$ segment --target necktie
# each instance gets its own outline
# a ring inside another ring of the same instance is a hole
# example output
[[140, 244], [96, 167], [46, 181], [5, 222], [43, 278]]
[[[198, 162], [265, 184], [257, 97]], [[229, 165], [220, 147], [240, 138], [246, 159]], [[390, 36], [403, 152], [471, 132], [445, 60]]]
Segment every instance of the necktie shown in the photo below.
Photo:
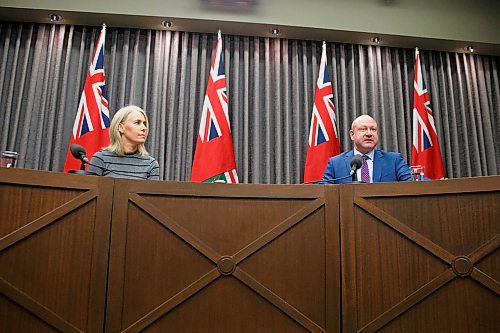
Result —
[[367, 162], [367, 158], [368, 159], [370, 158], [366, 155], [363, 155], [363, 160], [361, 168], [361, 181], [365, 183], [370, 183], [370, 177], [369, 170]]

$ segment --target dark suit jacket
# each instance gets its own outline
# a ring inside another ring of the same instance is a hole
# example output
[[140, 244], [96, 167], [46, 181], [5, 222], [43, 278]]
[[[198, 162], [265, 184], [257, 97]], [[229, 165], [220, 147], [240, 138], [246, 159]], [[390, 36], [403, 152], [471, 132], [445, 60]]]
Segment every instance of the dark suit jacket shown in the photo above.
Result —
[[[412, 181], [411, 170], [400, 153], [392, 152], [388, 152], [381, 150], [374, 150], [373, 171], [373, 182], [384, 182], [407, 181]], [[350, 171], [350, 163], [354, 155], [354, 151], [350, 150], [329, 159], [327, 166], [320, 184], [332, 184], [325, 181], [348, 176]], [[352, 182], [350, 177], [333, 182], [336, 184]]]

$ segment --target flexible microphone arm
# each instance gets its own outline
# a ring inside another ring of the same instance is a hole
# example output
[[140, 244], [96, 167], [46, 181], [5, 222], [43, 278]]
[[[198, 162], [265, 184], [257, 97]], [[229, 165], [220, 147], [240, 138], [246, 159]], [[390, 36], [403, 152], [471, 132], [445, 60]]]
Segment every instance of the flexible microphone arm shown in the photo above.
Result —
[[352, 176], [350, 173], [349, 175], [337, 178], [331, 179], [324, 179], [316, 181], [302, 183], [305, 184], [323, 184], [321, 183], [335, 184], [336, 181], [341, 180], [352, 177]]
[[321, 184], [323, 183], [334, 184], [336, 181], [341, 180], [352, 177], [351, 172], [349, 175], [337, 178], [331, 179], [324, 179], [316, 181], [307, 182], [301, 183], [304, 184]]
[[352, 182], [357, 182], [357, 175], [356, 173], [358, 169], [362, 166], [363, 159], [362, 155], [358, 154], [356, 154], [352, 159], [350, 163], [351, 168], [349, 174], [349, 175], [333, 179], [328, 179], [330, 180], [322, 179], [317, 181], [307, 182], [302, 183], [305, 184], [316, 184], [325, 183], [334, 184], [336, 181], [346, 179], [350, 177], [352, 177]]

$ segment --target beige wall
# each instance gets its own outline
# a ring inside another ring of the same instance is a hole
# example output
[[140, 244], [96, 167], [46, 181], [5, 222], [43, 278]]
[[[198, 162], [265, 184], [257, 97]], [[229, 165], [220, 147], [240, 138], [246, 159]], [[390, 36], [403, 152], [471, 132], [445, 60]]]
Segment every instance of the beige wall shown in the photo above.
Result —
[[320, 0], [256, 0], [257, 4], [249, 8], [234, 7], [227, 9], [207, 5], [207, 0], [80, 0], [40, 0], [0, 0], [0, 7], [57, 10], [90, 13], [100, 13], [164, 17], [271, 24], [359, 32], [378, 33], [383, 34], [496, 44], [500, 44], [500, 0]]

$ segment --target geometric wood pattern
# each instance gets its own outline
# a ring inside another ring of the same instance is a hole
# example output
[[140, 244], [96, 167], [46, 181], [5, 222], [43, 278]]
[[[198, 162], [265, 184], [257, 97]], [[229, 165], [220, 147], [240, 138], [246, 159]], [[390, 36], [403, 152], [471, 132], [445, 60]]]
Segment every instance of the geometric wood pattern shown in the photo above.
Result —
[[[339, 283], [338, 210], [326, 205], [324, 186], [247, 185], [141, 182], [117, 180], [115, 184], [106, 330], [111, 332], [168, 331], [176, 327], [184, 332], [247, 332], [264, 331], [315, 332], [336, 331], [340, 330]], [[329, 202], [337, 202], [338, 192], [331, 188]]]
[[[393, 185], [385, 184], [356, 185], [342, 189], [341, 222], [343, 288], [343, 332], [351, 332], [454, 331], [497, 332], [500, 325], [499, 314], [500, 308], [500, 218], [500, 177], [481, 177], [473, 180], [465, 179], [442, 182], [424, 182]], [[481, 262], [489, 263], [480, 267]]]
[[104, 323], [105, 293], [109, 243], [110, 207], [108, 203], [112, 200], [112, 179], [15, 169], [0, 168], [0, 332], [49, 332], [53, 331], [74, 332], [102, 332]]
[[16, 169], [0, 168], [0, 332], [7, 332], [236, 332], [497, 332], [500, 322], [500, 176], [429, 182], [372, 184], [347, 184], [338, 186], [213, 184], [177, 182], [137, 181]]

